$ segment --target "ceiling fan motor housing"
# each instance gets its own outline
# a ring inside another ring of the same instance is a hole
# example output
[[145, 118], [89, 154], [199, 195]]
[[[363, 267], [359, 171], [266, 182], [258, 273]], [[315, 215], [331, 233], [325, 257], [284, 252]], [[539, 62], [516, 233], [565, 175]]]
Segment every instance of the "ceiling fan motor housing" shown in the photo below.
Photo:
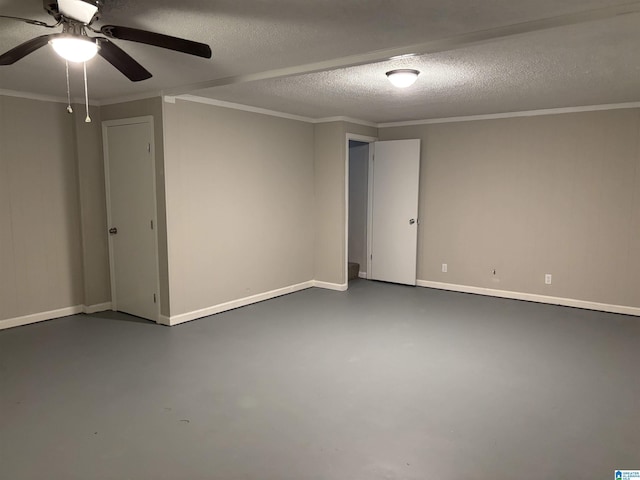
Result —
[[[99, 19], [101, 8], [103, 5], [103, 0], [64, 0], [60, 1], [50, 0], [43, 0], [43, 6], [46, 11], [59, 22], [64, 18], [66, 20], [72, 20], [80, 22], [85, 25], [89, 25]], [[62, 2], [62, 6], [58, 5]]]

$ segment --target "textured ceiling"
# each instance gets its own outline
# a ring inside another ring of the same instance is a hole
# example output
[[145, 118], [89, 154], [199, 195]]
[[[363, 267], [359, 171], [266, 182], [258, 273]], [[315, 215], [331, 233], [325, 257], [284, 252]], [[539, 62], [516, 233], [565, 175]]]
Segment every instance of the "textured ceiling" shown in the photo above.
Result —
[[[640, 61], [637, 54], [640, 43], [640, 13], [601, 21], [512, 37], [474, 47], [304, 75], [233, 84], [199, 91], [193, 94], [225, 101], [245, 104], [315, 118], [337, 116], [349, 116], [373, 122], [386, 122], [533, 110], [552, 108], [632, 102], [640, 101]], [[386, 80], [385, 72], [396, 68], [415, 68], [421, 72], [417, 82], [407, 89], [397, 89]]]
[[[313, 117], [344, 115], [375, 121], [389, 121], [640, 100], [638, 62], [634, 57], [640, 41], [640, 14], [634, 14], [581, 23], [579, 15], [571, 25], [492, 40], [492, 32], [513, 25], [513, 34], [528, 30], [526, 22], [545, 20], [539, 26], [553, 26], [553, 18], [603, 8], [625, 5], [637, 10], [640, 2], [604, 0], [498, 0], [479, 2], [475, 0], [377, 0], [218, 0], [105, 0], [102, 19], [95, 25], [114, 24], [142, 28], [211, 44], [214, 59], [207, 60], [125, 41], [115, 41], [154, 74], [154, 78], [133, 84], [99, 57], [88, 63], [90, 97], [99, 101], [154, 92], [187, 93]], [[47, 46], [11, 66], [0, 66], [0, 89], [65, 97], [64, 65]], [[438, 45], [440, 41], [485, 30], [484, 42], [460, 42], [456, 47], [423, 49], [434, 53], [410, 59], [423, 73], [415, 87], [407, 91], [392, 90], [383, 73], [399, 62], [375, 63], [388, 57], [388, 50], [410, 54], [416, 45]], [[33, 37], [51, 32], [36, 26], [0, 19], [0, 53]], [[39, 0], [0, 0], [0, 14], [49, 20]], [[78, 98], [82, 93], [80, 71], [72, 71], [72, 89]], [[189, 85], [220, 86], [193, 92]], [[367, 62], [371, 64], [334, 69]]]

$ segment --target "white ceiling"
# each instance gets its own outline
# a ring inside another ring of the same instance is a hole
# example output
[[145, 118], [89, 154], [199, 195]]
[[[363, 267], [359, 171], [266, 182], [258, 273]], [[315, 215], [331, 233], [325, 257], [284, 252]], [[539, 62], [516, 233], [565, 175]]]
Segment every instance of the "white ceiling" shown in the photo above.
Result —
[[[158, 92], [173, 94], [186, 93], [310, 117], [348, 116], [375, 122], [384, 122], [600, 104], [640, 101], [640, 62], [636, 53], [640, 44], [640, 2], [605, 0], [456, 0], [397, 0], [393, 1], [339, 0], [105, 0], [102, 19], [95, 26], [114, 24], [146, 29], [211, 44], [214, 58], [208, 60], [126, 41], [114, 41], [152, 72], [154, 78], [133, 84], [99, 57], [88, 63], [90, 98], [99, 101]], [[60, 97], [65, 97], [64, 65], [47, 46], [10, 66], [0, 66], [0, 89]], [[29, 39], [52, 31], [39, 27], [0, 18], [0, 53]], [[39, 0], [0, 0], [0, 14], [49, 20]], [[402, 65], [422, 71], [417, 83], [408, 90], [396, 90], [389, 85], [383, 73]], [[80, 70], [72, 71], [72, 90], [78, 98], [82, 93]], [[388, 60], [393, 54], [428, 53], [411, 58]]]

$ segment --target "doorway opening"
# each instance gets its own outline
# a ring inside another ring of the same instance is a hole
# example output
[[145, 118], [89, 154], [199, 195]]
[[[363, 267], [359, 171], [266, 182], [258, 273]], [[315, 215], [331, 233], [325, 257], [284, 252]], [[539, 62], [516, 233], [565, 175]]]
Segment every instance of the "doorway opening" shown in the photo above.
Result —
[[361, 278], [415, 286], [417, 281], [417, 253], [420, 152], [420, 139], [393, 140], [380, 142], [373, 138], [347, 134], [347, 150], [345, 165], [345, 278], [347, 289], [349, 280]]
[[345, 208], [346, 217], [345, 234], [345, 260], [345, 278], [347, 283], [360, 278], [367, 278], [368, 267], [370, 202], [369, 181], [373, 151], [370, 144], [376, 142], [377, 138], [347, 134], [347, 147], [345, 175], [345, 185], [346, 189], [345, 196], [346, 203]]

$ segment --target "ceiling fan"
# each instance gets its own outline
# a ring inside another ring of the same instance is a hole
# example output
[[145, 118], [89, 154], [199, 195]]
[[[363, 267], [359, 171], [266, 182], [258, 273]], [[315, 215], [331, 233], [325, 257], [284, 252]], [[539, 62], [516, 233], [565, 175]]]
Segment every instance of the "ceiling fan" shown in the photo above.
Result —
[[[153, 75], [123, 50], [113, 43], [110, 39], [126, 40], [155, 46], [205, 58], [211, 58], [212, 54], [210, 47], [203, 43], [133, 28], [113, 25], [105, 25], [96, 30], [92, 25], [100, 18], [103, 0], [43, 0], [43, 6], [47, 13], [53, 17], [55, 23], [50, 25], [42, 21], [3, 15], [0, 18], [12, 19], [47, 28], [62, 28], [62, 32], [35, 37], [0, 55], [0, 65], [10, 65], [49, 43], [59, 55], [69, 61], [84, 62], [98, 54], [133, 82], [149, 79]], [[105, 35], [96, 37], [89, 36], [87, 32]]]

